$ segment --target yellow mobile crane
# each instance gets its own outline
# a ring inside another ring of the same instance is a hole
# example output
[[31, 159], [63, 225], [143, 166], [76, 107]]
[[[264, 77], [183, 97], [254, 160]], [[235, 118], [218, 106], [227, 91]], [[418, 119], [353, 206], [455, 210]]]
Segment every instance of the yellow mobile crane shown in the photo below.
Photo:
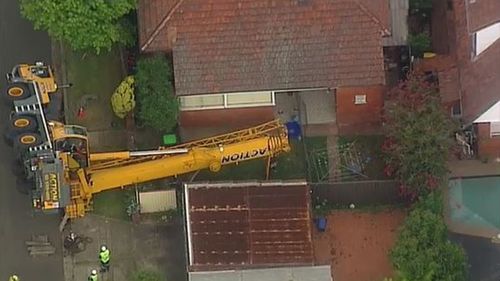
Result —
[[10, 73], [5, 74], [8, 82], [9, 82], [3, 92], [4, 98], [9, 101], [22, 100], [34, 95], [34, 90], [32, 87], [32, 82], [36, 82], [40, 96], [40, 100], [42, 104], [48, 104], [50, 100], [49, 94], [57, 91], [58, 87], [53, 74], [52, 67], [41, 62], [37, 62], [33, 65], [25, 64], [21, 64], [14, 66]]
[[[128, 151], [105, 153], [89, 153], [87, 130], [83, 127], [46, 120], [42, 109], [41, 100], [37, 97], [37, 104], [32, 104], [32, 99], [14, 101], [14, 109], [11, 119], [11, 127], [15, 129], [14, 142], [24, 164], [26, 177], [34, 182], [32, 193], [33, 207], [46, 212], [54, 212], [64, 208], [66, 216], [70, 218], [81, 217], [89, 210], [93, 194], [112, 189], [168, 177], [176, 176], [204, 169], [216, 172], [220, 170], [221, 166], [264, 157], [271, 157], [290, 150], [286, 128], [277, 120], [251, 128], [215, 137], [187, 143], [172, 147], [148, 151]], [[28, 130], [24, 123], [18, 120], [36, 119], [36, 130]], [[34, 81], [33, 86], [38, 97], [38, 86]]]

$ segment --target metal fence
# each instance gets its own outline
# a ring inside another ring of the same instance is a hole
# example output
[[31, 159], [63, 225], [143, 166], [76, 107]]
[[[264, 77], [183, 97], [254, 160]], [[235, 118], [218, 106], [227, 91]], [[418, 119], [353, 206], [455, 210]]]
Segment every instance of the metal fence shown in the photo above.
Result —
[[346, 206], [352, 203], [357, 206], [378, 205], [388, 205], [405, 203], [406, 202], [403, 198], [399, 196], [399, 183], [393, 180], [372, 180], [370, 181], [353, 181], [345, 182], [323, 183], [312, 183], [311, 186], [313, 200], [325, 200], [330, 204], [344, 206]]

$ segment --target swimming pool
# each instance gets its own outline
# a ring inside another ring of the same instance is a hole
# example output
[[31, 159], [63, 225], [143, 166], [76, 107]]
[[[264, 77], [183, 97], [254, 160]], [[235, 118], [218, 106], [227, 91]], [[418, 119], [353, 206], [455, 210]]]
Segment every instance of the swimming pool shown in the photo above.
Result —
[[489, 176], [487, 177], [477, 177], [450, 179], [449, 186], [445, 196], [446, 204], [446, 216], [449, 227], [451, 231], [481, 236], [492, 237], [500, 232], [500, 176]]

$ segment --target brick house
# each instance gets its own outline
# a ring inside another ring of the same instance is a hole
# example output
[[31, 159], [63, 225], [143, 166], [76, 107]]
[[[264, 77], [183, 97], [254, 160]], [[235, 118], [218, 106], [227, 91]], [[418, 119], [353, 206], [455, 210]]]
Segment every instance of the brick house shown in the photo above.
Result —
[[354, 133], [374, 132], [379, 128], [385, 89], [383, 46], [391, 37], [391, 11], [387, 0], [140, 0], [138, 12], [140, 50], [147, 53], [164, 52], [171, 56], [173, 63], [176, 94], [179, 98], [181, 110], [179, 123], [183, 127], [215, 127], [223, 125], [249, 125], [279, 117], [286, 120], [298, 117], [308, 130], [318, 129], [327, 132]]
[[474, 134], [473, 146], [481, 157], [500, 158], [500, 35], [500, 0], [453, 0], [441, 1], [434, 1], [434, 7], [432, 23], [433, 47], [438, 56], [423, 62], [423, 69], [437, 72], [439, 81], [441, 95], [451, 114], [461, 120], [464, 127]]

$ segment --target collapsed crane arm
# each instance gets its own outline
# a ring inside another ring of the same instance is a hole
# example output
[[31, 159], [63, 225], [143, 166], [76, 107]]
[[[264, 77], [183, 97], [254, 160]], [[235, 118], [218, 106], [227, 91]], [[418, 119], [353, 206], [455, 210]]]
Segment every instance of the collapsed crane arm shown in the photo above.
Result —
[[89, 189], [92, 194], [119, 187], [188, 173], [204, 169], [209, 169], [215, 172], [219, 170], [221, 166], [242, 161], [271, 156], [290, 149], [286, 134], [275, 136], [265, 136], [250, 140], [212, 148], [192, 148], [186, 153], [114, 168], [109, 168], [92, 172], [88, 174], [89, 181], [88, 182]]

